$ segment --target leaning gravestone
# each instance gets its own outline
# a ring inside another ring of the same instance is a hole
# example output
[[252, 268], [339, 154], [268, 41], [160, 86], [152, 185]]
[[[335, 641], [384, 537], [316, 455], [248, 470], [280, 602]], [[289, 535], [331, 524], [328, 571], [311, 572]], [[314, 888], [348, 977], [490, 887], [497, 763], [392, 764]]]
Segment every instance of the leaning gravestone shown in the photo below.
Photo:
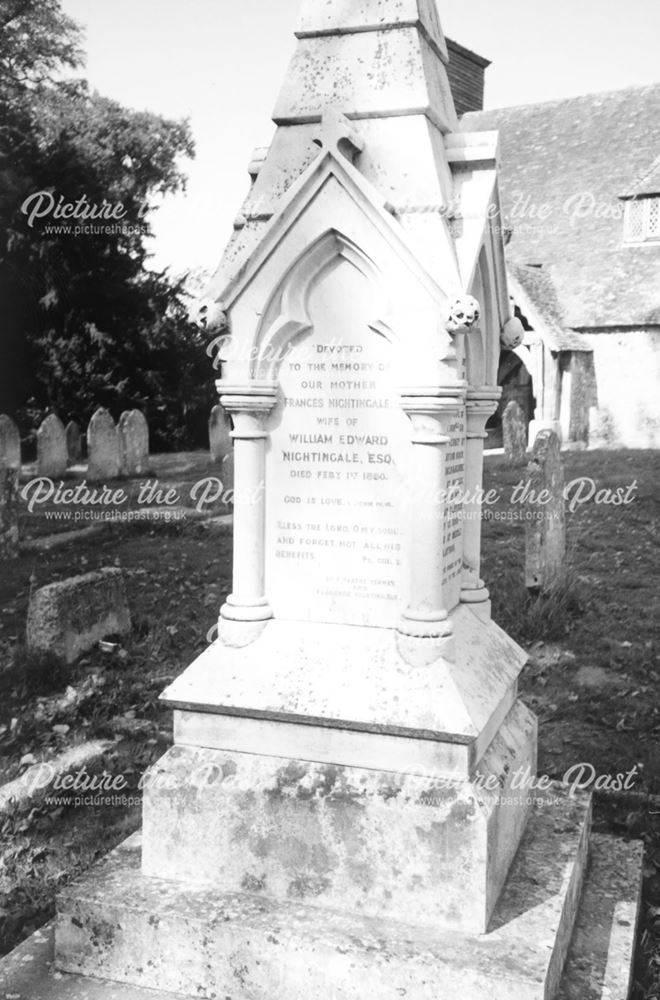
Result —
[[130, 631], [131, 624], [122, 571], [112, 567], [41, 587], [30, 595], [27, 623], [27, 644], [30, 651], [44, 653], [51, 653], [70, 663], [105, 637], [113, 634], [124, 635]]
[[80, 462], [82, 458], [82, 434], [79, 425], [74, 421], [69, 421], [65, 428], [67, 449], [68, 463], [69, 466], [74, 465]]
[[527, 588], [532, 591], [548, 594], [560, 588], [566, 581], [566, 555], [564, 477], [559, 438], [552, 430], [542, 430], [536, 437], [528, 467], [527, 488], [529, 498], [526, 503], [526, 518], [525, 522], [526, 538], [525, 580]]
[[136, 409], [122, 413], [117, 429], [121, 470], [122, 475], [131, 476], [141, 475], [147, 472], [149, 463], [149, 431], [147, 421], [141, 411]]
[[116, 426], [109, 412], [103, 408], [98, 408], [88, 424], [87, 435], [88, 468], [87, 475], [90, 481], [103, 481], [117, 477], [120, 472], [120, 463], [119, 446]]
[[64, 475], [67, 465], [67, 446], [65, 429], [59, 418], [54, 414], [50, 414], [42, 423], [37, 432], [37, 469], [38, 475], [51, 478]]
[[[55, 959], [58, 970], [191, 996], [331, 1000], [517, 997], [549, 999], [556, 995], [577, 909], [589, 845], [590, 802], [555, 790], [535, 808], [533, 791], [515, 781], [536, 776], [536, 721], [517, 695], [525, 654], [492, 620], [488, 592], [480, 575], [480, 497], [486, 420], [497, 408], [501, 321], [507, 317], [506, 271], [497, 211], [497, 135], [460, 133], [446, 74], [447, 52], [434, 3], [426, 0], [306, 0], [298, 27], [298, 45], [274, 113], [278, 127], [210, 292], [231, 333], [218, 386], [221, 404], [232, 417], [236, 470], [232, 591], [220, 609], [217, 639], [162, 695], [174, 712], [174, 745], [144, 777], [143, 832], [63, 893], [58, 906]], [[457, 242], [446, 224], [447, 208], [458, 196], [468, 225]]]
[[4, 463], [8, 468], [20, 469], [21, 465], [21, 446], [19, 430], [13, 420], [8, 416], [4, 414], [0, 414], [0, 464]]
[[18, 496], [19, 471], [17, 467], [11, 466], [0, 460], [0, 561], [13, 559], [18, 556], [19, 544], [18, 513], [19, 513]]
[[526, 418], [523, 409], [515, 400], [511, 400], [507, 405], [504, 411], [502, 420], [503, 440], [504, 453], [508, 463], [515, 466], [524, 464], [526, 456], [528, 431]]

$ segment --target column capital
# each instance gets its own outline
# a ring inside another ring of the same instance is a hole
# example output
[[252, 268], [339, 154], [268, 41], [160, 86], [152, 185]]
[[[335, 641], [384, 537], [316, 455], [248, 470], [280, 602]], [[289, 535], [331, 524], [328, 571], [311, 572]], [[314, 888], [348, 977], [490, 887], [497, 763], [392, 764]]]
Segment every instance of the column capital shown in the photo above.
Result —
[[467, 426], [467, 439], [473, 439], [477, 438], [486, 439], [485, 425], [490, 416], [496, 411], [502, 392], [501, 387], [486, 386], [488, 387], [469, 387], [467, 394], [466, 406]]
[[472, 408], [489, 407], [492, 413], [496, 409], [502, 394], [502, 388], [499, 386], [469, 386], [466, 395], [466, 400], [468, 407]]
[[255, 380], [247, 383], [237, 384], [228, 383], [219, 378], [216, 382], [216, 388], [220, 397], [221, 404], [229, 413], [254, 412], [269, 412], [276, 404], [279, 385], [278, 381], [264, 380]]
[[413, 427], [412, 443], [424, 445], [447, 445], [452, 437], [449, 431], [450, 420], [464, 407], [466, 387], [460, 385], [451, 387], [407, 387], [400, 389], [400, 405], [411, 420]]
[[267, 433], [264, 427], [264, 420], [274, 407], [277, 401], [279, 384], [269, 380], [257, 380], [242, 384], [226, 383], [221, 379], [216, 382], [216, 387], [220, 396], [220, 403], [233, 419], [234, 427], [231, 436], [235, 439], [244, 439], [265, 438]]
[[468, 383], [461, 382], [451, 386], [404, 386], [399, 389], [400, 400], [402, 408], [408, 413], [432, 413], [453, 412], [465, 402], [468, 390]]

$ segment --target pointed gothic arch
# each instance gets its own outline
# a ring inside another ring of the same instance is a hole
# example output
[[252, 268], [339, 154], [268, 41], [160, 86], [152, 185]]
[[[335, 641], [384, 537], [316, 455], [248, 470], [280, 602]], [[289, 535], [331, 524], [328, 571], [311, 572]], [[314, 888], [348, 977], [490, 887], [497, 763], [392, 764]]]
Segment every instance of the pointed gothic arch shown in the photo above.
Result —
[[301, 254], [286, 272], [270, 299], [256, 333], [251, 376], [257, 379], [275, 379], [280, 365], [290, 345], [312, 328], [309, 306], [311, 294], [327, 273], [343, 260], [358, 270], [371, 287], [375, 314], [368, 324], [371, 330], [393, 343], [396, 335], [383, 318], [387, 314], [389, 298], [383, 276], [376, 264], [354, 243], [336, 229], [331, 229], [322, 235]]

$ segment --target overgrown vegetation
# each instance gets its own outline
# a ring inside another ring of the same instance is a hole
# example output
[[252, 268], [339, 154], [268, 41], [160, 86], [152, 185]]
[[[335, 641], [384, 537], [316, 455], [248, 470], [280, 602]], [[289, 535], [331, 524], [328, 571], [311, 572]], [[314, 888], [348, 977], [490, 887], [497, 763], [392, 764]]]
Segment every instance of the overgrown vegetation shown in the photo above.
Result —
[[[195, 154], [188, 123], [128, 109], [92, 91], [80, 74], [83, 64], [80, 29], [61, 11], [59, 0], [0, 0], [0, 311], [4, 320], [0, 347], [0, 411], [16, 417], [23, 435], [30, 434], [50, 410], [84, 425], [98, 406], [106, 406], [117, 420], [122, 409], [137, 407], [145, 411], [152, 433], [152, 447], [167, 451], [203, 443], [209, 408], [214, 400], [212, 372], [205, 354], [206, 335], [189, 317], [183, 281], [149, 269], [147, 244], [156, 197], [181, 190], [186, 182], [180, 161]], [[103, 214], [84, 216], [93, 209]]]

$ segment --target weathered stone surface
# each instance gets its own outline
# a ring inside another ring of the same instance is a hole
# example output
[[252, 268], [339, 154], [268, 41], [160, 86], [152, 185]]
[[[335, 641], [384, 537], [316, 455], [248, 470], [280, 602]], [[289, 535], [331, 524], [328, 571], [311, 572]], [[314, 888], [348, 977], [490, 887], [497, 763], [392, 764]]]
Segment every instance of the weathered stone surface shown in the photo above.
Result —
[[[583, 896], [567, 961], [562, 977], [558, 1000], [598, 1000], [627, 997], [632, 971], [639, 904], [643, 846], [640, 842], [627, 842], [619, 838], [594, 834], [591, 839], [590, 856]], [[135, 986], [56, 972], [54, 968], [53, 927], [48, 924], [0, 961], [0, 995], [18, 995], [23, 1000], [184, 1000], [184, 994], [161, 991], [144, 990]], [[440, 993], [432, 981], [412, 991], [396, 982], [377, 996], [386, 1000], [395, 1000], [404, 995], [412, 1000], [452, 1000], [456, 995], [455, 985], [446, 993]], [[485, 995], [500, 1000], [497, 990], [484, 991], [459, 971], [457, 975], [464, 1000], [482, 1000]], [[279, 983], [278, 975], [288, 977], [280, 990], [285, 990], [292, 977], [285, 969], [285, 956], [281, 954], [279, 963], [272, 957], [273, 981]], [[286, 1000], [310, 1000], [302, 970], [298, 989], [293, 986]], [[352, 993], [346, 991], [333, 994], [340, 1000], [348, 997], [363, 1000], [356, 983]], [[268, 990], [251, 995], [262, 1000], [278, 1000], [278, 994]], [[518, 996], [515, 980], [506, 996], [509, 1000]], [[501, 949], [496, 945], [493, 956], [493, 966], [499, 961]], [[538, 945], [544, 933], [537, 927], [538, 936], [531, 944]], [[284, 949], [289, 938], [285, 935], [280, 940]], [[468, 955], [465, 968], [470, 968], [471, 961]], [[239, 973], [241, 969], [235, 960], [233, 966]], [[334, 963], [342, 958], [335, 951]], [[268, 950], [277, 943], [271, 939]]]
[[299, 41], [273, 114], [273, 120], [278, 124], [302, 123], [320, 120], [323, 111], [330, 105], [359, 118], [418, 113], [424, 114], [444, 132], [459, 129], [445, 67], [436, 49], [416, 27], [401, 27], [393, 30], [359, 32], [354, 34], [303, 37]]
[[509, 464], [517, 466], [523, 464], [526, 458], [528, 430], [524, 412], [520, 406], [515, 400], [511, 400], [507, 405], [504, 411], [502, 420], [503, 442], [505, 456]]
[[39, 475], [52, 478], [64, 475], [67, 465], [67, 446], [65, 429], [59, 418], [54, 414], [50, 414], [42, 423], [37, 432], [37, 471]]
[[18, 468], [9, 466], [0, 461], [0, 560], [7, 560], [17, 558], [19, 549], [19, 532], [18, 523], [19, 507], [18, 500], [19, 472]]
[[209, 419], [209, 442], [212, 461], [223, 462], [228, 455], [233, 453], [233, 442], [231, 436], [231, 426], [229, 418], [225, 410], [221, 405], [217, 404], [212, 408]]
[[201, 997], [236, 995], [275, 1000], [326, 996], [344, 1000], [363, 1000], [367, 982], [370, 997], [394, 1000], [403, 995], [414, 1000], [455, 997], [457, 981], [464, 996], [500, 1000], [544, 1000], [557, 991], [586, 866], [590, 803], [582, 797], [572, 800], [559, 790], [536, 810], [513, 866], [509, 881], [486, 935], [465, 935], [412, 926], [404, 921], [379, 920], [308, 906], [295, 897], [279, 902], [251, 890], [231, 895], [141, 875], [139, 841], [132, 839], [60, 897], [57, 936], [57, 965], [63, 972], [91, 974], [159, 989], [194, 992]]
[[82, 434], [79, 425], [73, 420], [67, 424], [65, 429], [66, 437], [68, 464], [73, 465], [81, 461], [83, 455]]
[[116, 426], [109, 412], [103, 408], [98, 408], [89, 422], [87, 432], [88, 470], [87, 476], [90, 481], [103, 481], [117, 477], [120, 473], [120, 460], [118, 436]]
[[525, 583], [529, 590], [549, 593], [558, 589], [566, 582], [566, 555], [564, 478], [559, 439], [551, 430], [543, 430], [537, 436], [527, 470], [528, 494], [525, 525], [526, 539]]
[[644, 844], [640, 841], [625, 841], [621, 838], [593, 833], [590, 846], [590, 865], [559, 994], [557, 1000], [622, 1000], [629, 997], [632, 984], [633, 964], [641, 902]]
[[165, 991], [144, 990], [138, 987], [74, 975], [63, 975], [54, 968], [54, 927], [52, 922], [33, 934], [13, 951], [0, 960], [0, 995], [4, 998], [13, 997], [17, 1000], [189, 1000], [189, 996]]
[[5, 414], [0, 414], [0, 465], [3, 464], [10, 468], [20, 468], [21, 464], [21, 446], [19, 430], [13, 420]]
[[112, 567], [48, 585], [33, 592], [28, 609], [27, 642], [31, 650], [53, 653], [72, 663], [80, 654], [94, 646], [99, 640], [111, 634], [127, 634], [131, 625], [121, 569]]
[[148, 423], [142, 412], [136, 409], [122, 413], [117, 428], [121, 471], [123, 475], [132, 476], [141, 475], [147, 472], [149, 461], [149, 434]]
[[356, 730], [469, 744], [471, 751], [467, 766], [475, 768], [516, 699], [516, 681], [527, 658], [524, 652], [491, 621], [483, 623], [467, 605], [460, 605], [452, 617], [454, 633], [450, 642], [404, 639], [393, 630], [327, 624], [273, 621], [255, 626], [250, 634], [241, 623], [221, 622], [219, 639], [167, 688], [161, 697], [173, 707], [191, 711], [206, 711], [210, 705], [218, 712], [286, 722], [337, 724]]
[[304, 0], [295, 36], [302, 37], [332, 33], [344, 33], [419, 25], [426, 37], [437, 50], [444, 62], [449, 61], [446, 44], [438, 16], [435, 0], [403, 0], [395, 5], [389, 4], [384, 5], [381, 0], [359, 0], [350, 4], [343, 0], [327, 0], [322, 5], [315, 0]]
[[176, 746], [150, 771], [145, 788], [143, 866], [146, 875], [208, 884], [223, 892], [254, 891], [282, 900], [297, 899], [317, 906], [439, 928], [477, 932], [485, 930], [525, 825], [529, 810], [506, 806], [513, 773], [536, 773], [536, 726], [534, 717], [519, 701], [502, 726], [472, 781], [450, 781], [397, 773]]

